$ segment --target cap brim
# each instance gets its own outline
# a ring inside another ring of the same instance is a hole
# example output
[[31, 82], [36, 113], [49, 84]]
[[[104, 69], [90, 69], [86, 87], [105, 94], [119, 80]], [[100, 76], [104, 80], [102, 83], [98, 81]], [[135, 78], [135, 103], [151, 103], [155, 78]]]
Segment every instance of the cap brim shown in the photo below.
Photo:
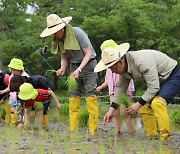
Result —
[[50, 28], [47, 27], [40, 35], [40, 37], [46, 37], [51, 35], [55, 33], [65, 27], [72, 19], [72, 17], [64, 17], [66, 18], [62, 18], [62, 19], [65, 23], [60, 24], [54, 27]]

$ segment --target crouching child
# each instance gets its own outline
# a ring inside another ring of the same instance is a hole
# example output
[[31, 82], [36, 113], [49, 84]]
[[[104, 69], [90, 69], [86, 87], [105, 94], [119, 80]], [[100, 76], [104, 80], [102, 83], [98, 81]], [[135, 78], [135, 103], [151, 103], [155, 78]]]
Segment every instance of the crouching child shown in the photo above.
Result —
[[61, 105], [58, 100], [56, 96], [52, 90], [50, 89], [47, 90], [38, 88], [36, 89], [31, 85], [33, 84], [28, 83], [24, 83], [20, 86], [19, 90], [17, 106], [18, 120], [18, 128], [20, 131], [23, 127], [24, 122], [23, 119], [24, 112], [23, 114], [24, 105], [27, 109], [30, 106], [34, 106], [35, 104], [39, 102], [43, 103], [51, 97], [54, 101], [55, 102], [58, 109], [61, 109]]

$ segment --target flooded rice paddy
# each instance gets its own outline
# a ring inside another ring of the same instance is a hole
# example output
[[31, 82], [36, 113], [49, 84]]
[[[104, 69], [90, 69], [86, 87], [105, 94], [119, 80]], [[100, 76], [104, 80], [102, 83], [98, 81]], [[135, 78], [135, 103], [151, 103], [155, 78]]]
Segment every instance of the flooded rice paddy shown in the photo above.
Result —
[[[140, 117], [133, 119], [137, 131], [133, 134], [128, 134], [125, 127], [124, 122], [121, 127], [122, 132], [121, 135], [117, 136], [114, 135], [114, 131], [112, 123], [105, 125], [102, 122], [103, 117], [101, 115], [99, 119], [98, 129], [95, 136], [91, 136], [88, 132], [88, 128], [79, 128], [79, 130], [73, 134], [69, 133], [68, 118], [69, 117], [65, 116], [59, 115], [56, 109], [51, 109], [49, 112], [50, 117], [48, 129], [44, 130], [39, 130], [36, 123], [34, 128], [27, 128], [20, 132], [15, 127], [11, 127], [6, 125], [1, 120], [0, 125], [0, 154], [12, 153], [16, 154], [93, 154], [156, 154], [180, 154], [180, 126], [171, 124], [171, 140], [162, 142], [154, 139], [149, 139], [145, 137], [143, 128]], [[180, 108], [178, 105], [168, 107], [169, 112], [174, 108]], [[108, 109], [102, 108], [101, 109], [106, 111]]]

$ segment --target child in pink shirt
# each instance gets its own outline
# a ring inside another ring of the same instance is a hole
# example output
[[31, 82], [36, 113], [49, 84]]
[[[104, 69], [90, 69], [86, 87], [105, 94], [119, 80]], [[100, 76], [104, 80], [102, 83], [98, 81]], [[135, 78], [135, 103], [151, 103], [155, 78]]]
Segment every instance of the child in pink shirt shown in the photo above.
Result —
[[[11, 75], [9, 77], [9, 84], [10, 82], [11, 78], [16, 75], [26, 76], [29, 77], [29, 76], [24, 70], [23, 61], [21, 59], [13, 58], [10, 62], [8, 66], [11, 73]], [[15, 92], [10, 92], [9, 95], [9, 103], [10, 107], [7, 108], [6, 113], [6, 114], [10, 115], [11, 112], [10, 123], [13, 125], [17, 124], [17, 115], [16, 111], [17, 101], [17, 93]], [[0, 90], [0, 94], [2, 94], [10, 91], [9, 85], [7, 85], [9, 86], [5, 89], [1, 91]]]

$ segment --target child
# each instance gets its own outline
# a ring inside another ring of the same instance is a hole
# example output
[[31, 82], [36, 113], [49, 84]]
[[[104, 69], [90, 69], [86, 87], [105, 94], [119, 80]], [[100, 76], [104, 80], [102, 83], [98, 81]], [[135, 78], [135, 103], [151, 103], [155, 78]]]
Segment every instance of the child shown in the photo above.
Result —
[[[108, 86], [109, 93], [110, 99], [111, 104], [113, 102], [113, 98], [118, 82], [120, 77], [119, 74], [114, 73], [108, 68], [106, 71], [105, 82], [100, 86], [95, 89], [99, 92]], [[119, 108], [114, 112], [113, 122], [115, 130], [115, 131], [118, 135], [120, 132], [120, 110], [121, 110], [122, 113], [125, 119], [126, 125], [127, 125], [127, 129], [129, 133], [133, 133], [135, 131], [134, 127], [132, 123], [131, 117], [127, 114], [126, 109], [126, 107], [123, 103], [120, 107], [120, 109]], [[107, 40], [103, 42], [100, 48], [101, 48], [102, 52], [105, 48], [111, 47], [115, 47], [118, 45], [112, 40]], [[129, 84], [128, 91], [127, 89], [126, 95], [129, 99], [129, 101], [132, 97], [134, 90], [135, 92], [134, 83], [132, 79]]]
[[[5, 108], [6, 114], [5, 119], [5, 123], [8, 124], [10, 123], [11, 119], [10, 106], [8, 102], [8, 95], [9, 97], [8, 93], [3, 93], [1, 94], [0, 92], [0, 105], [5, 101]], [[9, 77], [11, 74], [9, 71], [3, 70], [4, 71], [0, 70], [0, 91], [1, 92], [8, 87], [9, 81]]]
[[[54, 87], [51, 81], [44, 77], [45, 76], [36, 75], [29, 77], [25, 77], [18, 75], [14, 76], [11, 80], [10, 85], [10, 89], [11, 91], [15, 91], [18, 92], [19, 90], [20, 85], [21, 85], [26, 82], [29, 83], [31, 83], [35, 89], [38, 88], [44, 89], [46, 90], [50, 88], [53, 92], [54, 91]], [[46, 128], [48, 124], [48, 116], [47, 112], [50, 104], [51, 99], [47, 100], [43, 103], [44, 108], [43, 111], [43, 127]], [[33, 106], [30, 114], [31, 115], [30, 118], [30, 123], [34, 123], [35, 108]], [[27, 114], [23, 115], [25, 116], [25, 122], [23, 123], [26, 123], [27, 119]], [[26, 109], [25, 112], [26, 113], [27, 113]]]
[[[19, 99], [18, 104], [20, 101], [21, 105], [23, 102], [26, 108], [28, 108], [30, 106], [34, 106], [35, 103], [39, 102], [43, 102], [49, 99], [49, 97], [53, 97], [52, 98], [55, 102], [58, 109], [61, 109], [61, 105], [58, 100], [56, 96], [52, 90], [50, 89], [46, 90], [42, 89], [34, 89], [32, 85], [29, 83], [24, 83], [20, 86], [19, 91], [19, 92], [18, 96], [20, 100]], [[18, 123], [18, 128], [20, 131], [23, 127], [23, 121], [21, 120], [19, 124]], [[22, 116], [23, 115], [22, 112], [22, 105], [21, 108], [18, 109], [21, 109], [21, 112], [18, 111], [18, 116]], [[20, 118], [22, 119], [24, 118]]]
[[[11, 73], [12, 73], [9, 78], [9, 83], [10, 83], [11, 78], [16, 75], [26, 76], [30, 77], [29, 76], [24, 70], [23, 61], [19, 59], [15, 58], [13, 58], [10, 62], [10, 64], [8, 66]], [[16, 114], [17, 110], [16, 112], [17, 100], [17, 96], [16, 92], [10, 92], [9, 95], [10, 95], [9, 98], [9, 103], [11, 106], [11, 125], [13, 125], [17, 124], [17, 112]], [[0, 94], [5, 93], [6, 93], [10, 91], [10, 88], [9, 87], [10, 85], [8, 85], [8, 87], [0, 92], [2, 93]], [[9, 113], [9, 111], [6, 112]]]

